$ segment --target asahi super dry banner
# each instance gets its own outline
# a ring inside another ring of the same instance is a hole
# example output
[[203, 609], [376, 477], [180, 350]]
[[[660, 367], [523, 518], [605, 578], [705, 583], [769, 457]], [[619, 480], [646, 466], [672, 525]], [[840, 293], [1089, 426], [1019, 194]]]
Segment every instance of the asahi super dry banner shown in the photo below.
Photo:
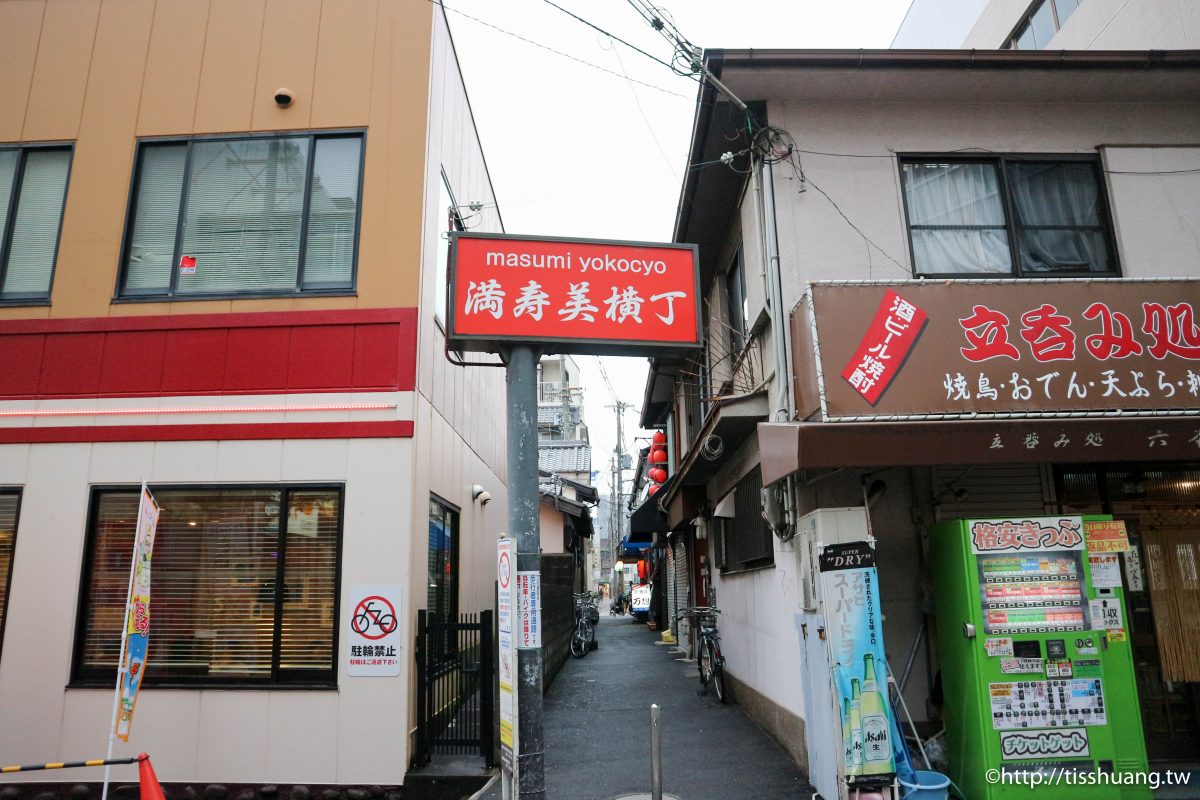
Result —
[[[792, 317], [798, 407], [806, 420], [819, 412], [824, 419], [1022, 416], [1071, 413], [1083, 415], [1196, 409], [1200, 404], [1200, 280], [1005, 280], [933, 281], [874, 284], [813, 283]], [[823, 377], [823, 394], [817, 391], [816, 371]]]
[[877, 573], [872, 546], [867, 541], [826, 546], [819, 559], [825, 611], [837, 704], [841, 715], [842, 742], [844, 774], [851, 776], [881, 776], [895, 773], [893, 744], [896, 740], [897, 730], [890, 706]]
[[143, 484], [141, 489], [133, 555], [131, 587], [126, 614], [124, 659], [119, 689], [119, 705], [115, 734], [122, 740], [127, 741], [141, 681], [145, 670], [150, 619], [151, 561], [159, 509], [149, 489]]
[[452, 349], [495, 352], [502, 343], [533, 342], [557, 352], [627, 355], [652, 354], [664, 348], [695, 348], [700, 346], [700, 326], [697, 249], [694, 245], [662, 244], [459, 233], [452, 234], [448, 337]]

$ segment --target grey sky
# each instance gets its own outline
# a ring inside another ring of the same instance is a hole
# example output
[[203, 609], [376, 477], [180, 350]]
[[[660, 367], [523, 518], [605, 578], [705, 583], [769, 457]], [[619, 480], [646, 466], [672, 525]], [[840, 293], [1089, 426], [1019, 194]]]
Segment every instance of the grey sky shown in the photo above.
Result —
[[[452, 33], [503, 218], [509, 233], [669, 242], [687, 155], [697, 84], [577, 21], [541, 0], [445, 0]], [[682, 0], [659, 6], [692, 43], [708, 48], [887, 48], [908, 6], [910, 0], [743, 0], [737, 4], [712, 0]], [[664, 61], [671, 61], [672, 47], [640, 17], [631, 0], [555, 0], [557, 4]], [[601, 473], [597, 482], [606, 487], [608, 463], [617, 436], [614, 412], [603, 407], [613, 402], [593, 357], [577, 357], [584, 371], [585, 413], [592, 433], [593, 468]], [[645, 359], [607, 358], [604, 365], [618, 397], [636, 407], [626, 415], [626, 445], [633, 445], [646, 375]], [[538, 44], [519, 40], [482, 23], [501, 28]], [[538, 45], [560, 51], [580, 61], [550, 52]]]

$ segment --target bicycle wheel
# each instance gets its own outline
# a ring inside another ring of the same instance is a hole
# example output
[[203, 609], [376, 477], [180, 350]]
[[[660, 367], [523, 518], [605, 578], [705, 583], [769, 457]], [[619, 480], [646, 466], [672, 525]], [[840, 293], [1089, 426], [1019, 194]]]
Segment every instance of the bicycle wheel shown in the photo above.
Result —
[[723, 680], [723, 667], [722, 660], [715, 642], [709, 640], [706, 644], [705, 650], [708, 654], [708, 658], [710, 671], [710, 679], [714, 689], [720, 702], [726, 702], [726, 695]]
[[697, 665], [702, 685], [706, 687], [711, 679], [713, 674], [713, 667], [711, 646], [711, 642], [706, 639], [702, 641], [697, 660]]
[[571, 655], [576, 658], [582, 658], [589, 650], [589, 646], [583, 630], [583, 624], [581, 621], [576, 627], [571, 639], [570, 648]]
[[596, 641], [595, 626], [589, 623], [587, 633], [588, 651], [597, 650], [598, 648], [598, 642]]

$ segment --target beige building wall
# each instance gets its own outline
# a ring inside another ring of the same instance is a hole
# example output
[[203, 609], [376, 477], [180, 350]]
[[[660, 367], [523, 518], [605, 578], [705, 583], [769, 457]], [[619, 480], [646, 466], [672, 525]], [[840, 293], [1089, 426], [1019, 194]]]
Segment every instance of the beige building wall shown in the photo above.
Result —
[[[446, 229], [448, 209], [440, 204], [443, 171], [469, 230], [503, 232], [501, 221], [444, 13], [439, 10], [434, 15], [428, 92], [430, 105], [425, 144], [421, 222], [417, 378], [414, 406], [416, 446], [411, 515], [412, 536], [410, 556], [414, 571], [410, 592], [410, 618], [427, 606], [426, 573], [428, 546], [429, 499], [432, 494], [460, 508], [458, 601], [461, 614], [495, 608], [496, 543], [507, 525], [505, 394], [504, 369], [454, 366], [446, 357], [444, 322], [436, 318], [436, 294], [447, 288], [438, 282], [439, 239]], [[472, 498], [475, 484], [492, 494], [486, 506]], [[486, 355], [468, 353], [468, 361], [498, 361]], [[476, 213], [465, 207], [474, 200], [486, 206]], [[409, 683], [410, 696], [415, 700], [415, 681]]]
[[[1105, 142], [1161, 146], [1163, 163], [1181, 163], [1188, 156], [1178, 146], [1194, 143], [1200, 103], [1180, 98], [1138, 103], [1105, 102], [1095, 97], [1104, 79], [1075, 75], [1082, 81], [1075, 89], [1075, 102], [1064, 104], [1059, 99], [1032, 94], [1021, 100], [1000, 97], [988, 103], [914, 101], [902, 103], [865, 102], [834, 104], [778, 103], [770, 108], [772, 123], [787, 129], [810, 150], [880, 155], [878, 159], [802, 155], [805, 172], [879, 248], [869, 247], [817, 191], [797, 192], [791, 171], [775, 170], [775, 184], [785, 309], [795, 306], [807, 281], [824, 279], [855, 280], [899, 280], [911, 277], [911, 262], [896, 153], [946, 153], [969, 149], [980, 152], [1019, 153], [1097, 154], [1097, 145]], [[1199, 276], [1200, 262], [1194, 256], [1196, 239], [1185, 232], [1200, 227], [1200, 212], [1192, 199], [1178, 207], [1170, 206], [1158, 188], [1169, 184], [1173, 195], [1193, 198], [1200, 193], [1200, 173], [1165, 176], [1108, 176], [1109, 208], [1118, 237], [1116, 244], [1123, 277]], [[1166, 225], [1175, 229], [1174, 242], [1192, 253], [1192, 258], [1173, 254], [1174, 269], [1164, 274], [1157, 232]], [[1157, 219], [1153, 226], [1125, 224], [1130, 217]], [[1098, 151], [1104, 165], [1110, 148]], [[1153, 200], [1152, 206], [1140, 205], [1133, 200]]]
[[[75, 142], [50, 306], [0, 309], [0, 319], [397, 307], [417, 305], [423, 164], [417, 155], [425, 151], [432, 4], [382, 0], [6, 0], [0, 4], [0, 110], [0, 142]], [[357, 289], [356, 296], [113, 304], [136, 143], [139, 138], [308, 129], [367, 129]], [[272, 97], [280, 86], [294, 90], [297, 102], [289, 109], [278, 109]]]

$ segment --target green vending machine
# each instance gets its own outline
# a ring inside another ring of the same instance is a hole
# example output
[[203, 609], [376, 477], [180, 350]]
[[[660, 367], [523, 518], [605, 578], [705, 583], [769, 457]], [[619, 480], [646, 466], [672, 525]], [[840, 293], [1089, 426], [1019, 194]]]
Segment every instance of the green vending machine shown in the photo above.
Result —
[[936, 525], [930, 539], [950, 776], [969, 800], [1000, 798], [1151, 798], [1145, 783], [1147, 760], [1126, 620], [1118, 552], [1125, 542], [1122, 523], [1098, 515], [957, 520]]

